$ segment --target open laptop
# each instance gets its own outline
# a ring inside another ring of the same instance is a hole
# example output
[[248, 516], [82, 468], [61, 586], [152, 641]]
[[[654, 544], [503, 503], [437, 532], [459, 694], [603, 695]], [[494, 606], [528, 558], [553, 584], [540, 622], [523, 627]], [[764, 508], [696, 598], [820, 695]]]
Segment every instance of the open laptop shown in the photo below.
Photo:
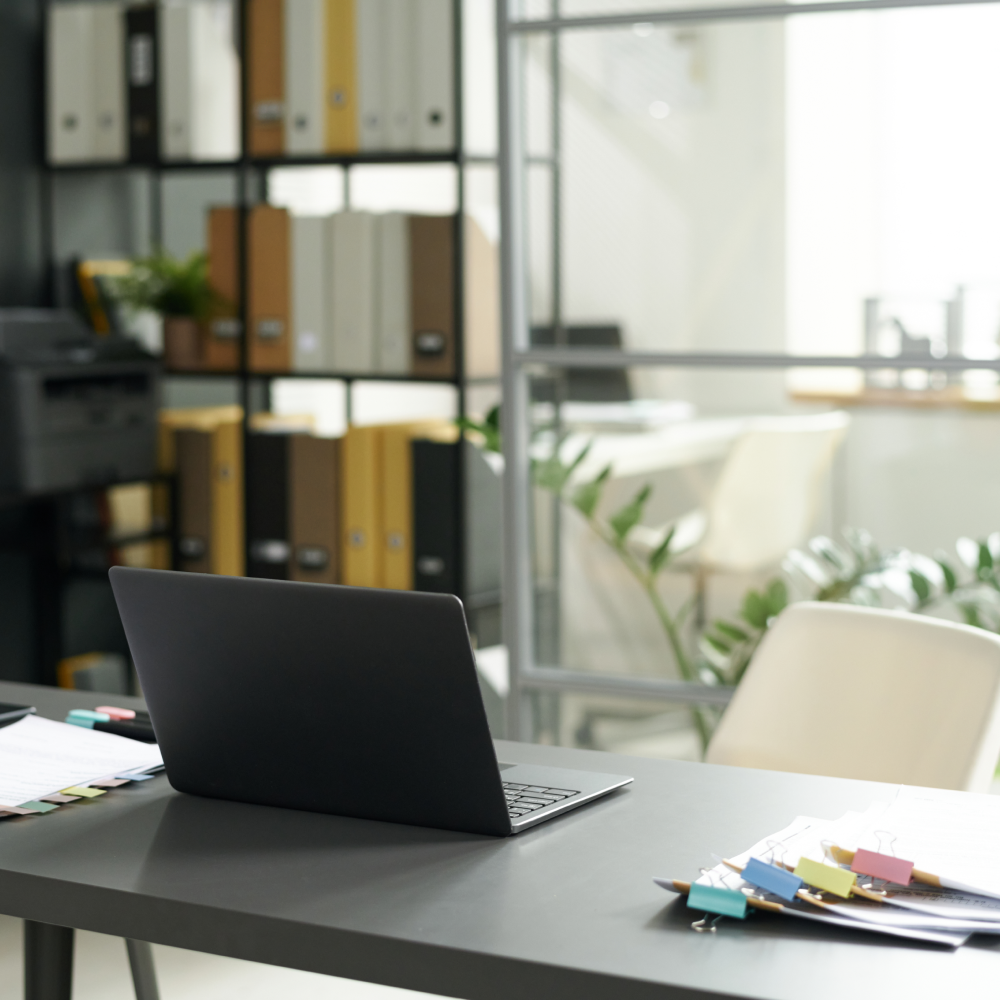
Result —
[[461, 601], [453, 596], [116, 567], [109, 570], [113, 589], [170, 782], [178, 791], [224, 799], [499, 836], [517, 833], [630, 783], [632, 777], [499, 762], [489, 732]]

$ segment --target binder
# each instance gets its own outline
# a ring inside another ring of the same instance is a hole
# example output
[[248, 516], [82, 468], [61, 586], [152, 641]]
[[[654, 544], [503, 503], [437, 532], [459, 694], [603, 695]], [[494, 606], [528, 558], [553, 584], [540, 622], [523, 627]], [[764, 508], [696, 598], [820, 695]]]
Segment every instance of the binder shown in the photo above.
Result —
[[117, 3], [100, 3], [93, 6], [93, 41], [94, 107], [95, 115], [93, 160], [107, 162], [123, 162], [126, 154], [124, 47], [124, 23], [122, 6]]
[[454, 340], [455, 335], [454, 240], [455, 217], [410, 215], [409, 219], [412, 335], [411, 344], [411, 369], [413, 374], [433, 377], [452, 378], [455, 368]]
[[289, 452], [290, 434], [253, 433], [248, 436], [247, 483], [249, 553], [248, 576], [285, 580], [289, 578]]
[[214, 308], [214, 314], [208, 321], [203, 354], [203, 367], [209, 370], [234, 371], [239, 368], [240, 354], [240, 323], [237, 313], [239, 293], [238, 211], [234, 206], [216, 206], [209, 209], [207, 238], [208, 260], [208, 276], [210, 284], [222, 301]]
[[328, 368], [325, 304], [326, 291], [324, 278], [328, 272], [326, 257], [326, 218], [320, 217], [292, 216], [290, 220], [291, 232], [291, 303], [293, 323], [293, 370], [298, 371], [322, 371]]
[[47, 55], [47, 84], [48, 152], [51, 163], [68, 163], [85, 162], [95, 157], [95, 99], [92, 54], [95, 44], [94, 5], [82, 4], [53, 4], [48, 6]]
[[324, 46], [327, 28], [326, 10], [329, 0], [284, 0], [284, 67], [286, 112], [284, 125], [285, 131], [285, 153], [297, 155], [320, 155], [324, 150], [326, 119], [324, 108], [324, 92], [326, 65]]
[[248, 345], [248, 367], [254, 371], [288, 371], [291, 359], [289, 329], [290, 284], [289, 277], [289, 218], [286, 209], [266, 205], [255, 205], [247, 219], [248, 237], [248, 313], [250, 327]]
[[416, 71], [416, 148], [423, 152], [449, 151], [455, 148], [454, 98], [454, 27], [452, 13], [452, 0], [414, 0], [416, 11], [417, 66]]
[[383, 585], [390, 589], [413, 590], [413, 466], [411, 446], [414, 431], [406, 425], [384, 427], [382, 455], [383, 467], [384, 517], [380, 542], [383, 564]]
[[470, 378], [496, 377], [500, 371], [500, 340], [499, 261], [497, 249], [487, 238], [473, 217], [466, 215], [464, 222], [465, 279], [464, 310], [464, 353], [465, 375]]
[[[243, 575], [245, 571], [242, 408], [236, 406], [164, 410], [160, 412], [158, 465], [162, 473], [177, 473], [177, 498], [178, 568], [224, 575]], [[163, 496], [154, 490], [154, 515], [162, 511]]]
[[375, 365], [380, 373], [406, 375], [410, 369], [410, 258], [408, 217], [403, 213], [391, 212], [377, 216], [377, 232], [378, 242], [377, 309], [378, 321]]
[[383, 71], [385, 32], [385, 19], [384, 0], [360, 0], [356, 12], [357, 93], [358, 145], [361, 151], [378, 151], [386, 148], [383, 87]]
[[161, 9], [159, 28], [159, 61], [162, 79], [161, 94], [160, 144], [164, 159], [175, 160], [191, 159], [193, 153], [192, 132], [193, 97], [192, 28], [193, 4], [165, 4]]
[[[355, 0], [323, 0], [326, 14], [325, 33], [326, 52], [325, 69], [325, 151], [331, 153], [353, 153], [358, 151], [356, 25]], [[363, 4], [368, 0], [357, 0]]]
[[340, 482], [341, 440], [297, 434], [289, 437], [289, 538], [291, 546], [289, 577], [299, 582], [340, 583]]
[[384, 30], [383, 90], [386, 107], [385, 116], [385, 132], [386, 148], [393, 150], [412, 150], [416, 148], [414, 124], [414, 110], [416, 98], [415, 17], [417, 6], [413, 0], [383, 0], [385, 7]]
[[460, 550], [458, 516], [455, 501], [458, 476], [458, 444], [419, 439], [412, 441], [413, 484], [413, 588], [418, 591], [458, 594], [460, 576], [458, 560]]
[[157, 35], [158, 29], [158, 8], [152, 4], [126, 8], [126, 64], [128, 123], [128, 143], [129, 161], [136, 163], [157, 163], [160, 154], [159, 133], [159, 103]]
[[377, 250], [375, 215], [365, 212], [344, 212], [329, 216], [329, 259], [332, 279], [329, 284], [328, 314], [332, 341], [332, 364], [337, 370], [353, 373], [375, 372], [375, 354]]
[[284, 151], [284, 0], [247, 0], [247, 28], [249, 55], [248, 77], [249, 103], [247, 127], [249, 153], [255, 157], [280, 156]]
[[178, 569], [191, 572], [211, 573], [212, 557], [212, 433], [207, 431], [192, 429], [180, 429], [176, 431], [177, 479], [177, 523]]
[[376, 427], [351, 427], [342, 440], [341, 451], [342, 559], [342, 583], [353, 586], [382, 587], [384, 578], [380, 546], [384, 520], [383, 501], [385, 495], [382, 481], [383, 467], [381, 430]]

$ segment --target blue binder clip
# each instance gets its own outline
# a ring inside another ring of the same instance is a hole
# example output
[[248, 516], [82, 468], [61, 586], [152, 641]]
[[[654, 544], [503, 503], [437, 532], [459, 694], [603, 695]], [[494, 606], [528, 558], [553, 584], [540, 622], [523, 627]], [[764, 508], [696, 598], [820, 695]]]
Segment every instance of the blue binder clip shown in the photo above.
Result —
[[787, 901], [792, 901], [803, 884], [802, 879], [791, 872], [772, 864], [765, 863], [756, 858], [751, 858], [747, 863], [741, 874], [744, 880], [766, 892], [771, 893]]

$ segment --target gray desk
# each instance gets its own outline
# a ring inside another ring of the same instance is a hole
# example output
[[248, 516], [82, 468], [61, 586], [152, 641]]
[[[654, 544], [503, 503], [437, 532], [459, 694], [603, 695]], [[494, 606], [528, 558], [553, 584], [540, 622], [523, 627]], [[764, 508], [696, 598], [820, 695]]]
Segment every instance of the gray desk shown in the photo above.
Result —
[[[801, 813], [833, 817], [888, 793], [886, 785], [641, 759], [501, 742], [501, 759], [634, 774], [633, 787], [516, 837], [503, 840], [193, 798], [175, 794], [163, 777], [40, 817], [0, 822], [0, 911], [31, 920], [473, 1000], [578, 1000], [723, 996], [795, 998], [986, 996], [1000, 989], [1000, 940], [979, 938], [957, 952], [805, 926], [760, 914], [745, 923], [724, 921], [716, 935], [696, 935], [683, 902], [651, 884], [652, 875], [691, 878], [711, 853], [734, 854]], [[47, 716], [60, 719], [68, 707], [92, 707], [94, 696], [0, 683], [0, 700], [33, 702]]]

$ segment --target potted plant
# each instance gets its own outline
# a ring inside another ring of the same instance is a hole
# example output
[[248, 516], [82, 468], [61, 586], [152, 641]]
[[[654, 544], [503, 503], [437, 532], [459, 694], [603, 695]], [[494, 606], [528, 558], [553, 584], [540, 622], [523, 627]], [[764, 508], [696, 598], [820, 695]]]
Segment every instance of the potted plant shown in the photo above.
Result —
[[175, 258], [161, 250], [147, 257], [136, 259], [129, 273], [115, 281], [115, 294], [122, 303], [137, 310], [151, 309], [163, 317], [164, 362], [169, 369], [180, 370], [199, 369], [202, 365], [203, 326], [219, 302], [219, 297], [209, 285], [207, 256], [203, 253], [193, 253], [183, 260]]

